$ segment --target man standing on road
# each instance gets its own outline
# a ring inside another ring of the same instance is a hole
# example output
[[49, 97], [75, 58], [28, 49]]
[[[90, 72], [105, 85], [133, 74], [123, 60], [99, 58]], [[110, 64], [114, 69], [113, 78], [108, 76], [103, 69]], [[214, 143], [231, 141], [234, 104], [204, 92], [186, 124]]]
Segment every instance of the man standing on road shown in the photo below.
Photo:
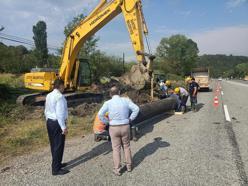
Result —
[[105, 113], [108, 112], [109, 122], [109, 131], [112, 143], [113, 154], [114, 168], [114, 174], [120, 176], [121, 164], [121, 148], [123, 145], [126, 162], [126, 168], [129, 173], [132, 169], [132, 162], [130, 144], [130, 124], [137, 116], [139, 112], [139, 107], [135, 104], [129, 99], [120, 97], [120, 92], [117, 86], [113, 86], [110, 91], [110, 95], [112, 99], [104, 103], [98, 114], [100, 119], [105, 123], [108, 123], [105, 116]]
[[197, 104], [197, 97], [198, 89], [199, 85], [195, 82], [195, 78], [193, 77], [192, 76], [191, 80], [188, 81], [189, 85], [190, 100], [191, 102], [191, 108], [195, 113], [197, 110], [196, 106]]
[[68, 113], [67, 102], [65, 98], [62, 93], [64, 92], [64, 83], [62, 80], [58, 79], [54, 81], [54, 90], [50, 93], [47, 95], [46, 100], [45, 109], [45, 113], [47, 124], [47, 129], [51, 148], [52, 160], [52, 174], [55, 175], [63, 175], [69, 172], [68, 170], [62, 169], [62, 168], [66, 166], [66, 164], [62, 164], [63, 155], [65, 142], [65, 136], [67, 135], [68, 131], [66, 125], [66, 121], [68, 117]]

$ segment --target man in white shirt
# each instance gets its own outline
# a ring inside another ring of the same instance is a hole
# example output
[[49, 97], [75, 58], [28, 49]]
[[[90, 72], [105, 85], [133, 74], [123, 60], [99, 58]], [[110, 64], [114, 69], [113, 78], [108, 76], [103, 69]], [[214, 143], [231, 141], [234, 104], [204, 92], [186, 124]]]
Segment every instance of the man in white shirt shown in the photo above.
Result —
[[62, 164], [63, 155], [65, 142], [65, 136], [67, 135], [68, 131], [67, 127], [66, 126], [66, 121], [68, 117], [68, 113], [67, 102], [65, 98], [62, 93], [64, 92], [64, 83], [62, 80], [58, 79], [54, 81], [54, 90], [50, 93], [48, 94], [46, 98], [45, 109], [45, 113], [47, 124], [47, 129], [51, 148], [52, 160], [52, 174], [55, 175], [63, 175], [69, 172], [68, 170], [63, 169], [61, 168], [66, 166], [66, 164]]
[[[105, 123], [105, 124], [109, 122], [109, 131], [111, 139], [113, 152], [114, 168], [114, 173], [119, 176], [121, 175], [120, 171], [121, 167], [121, 147], [123, 147], [125, 156], [126, 162], [127, 171], [130, 172], [132, 168], [132, 162], [130, 146], [130, 122], [134, 120], [137, 116], [139, 112], [139, 107], [135, 104], [129, 99], [120, 97], [120, 90], [115, 86], [111, 88], [110, 93], [112, 99], [104, 103], [98, 114], [101, 121]], [[108, 111], [108, 121], [105, 116], [105, 115]]]
[[189, 94], [187, 90], [185, 88], [181, 87], [177, 87], [177, 89], [176, 87], [174, 91], [178, 96], [179, 94], [179, 96], [181, 100], [180, 108], [183, 113], [187, 112], [186, 111], [187, 106], [186, 106]]

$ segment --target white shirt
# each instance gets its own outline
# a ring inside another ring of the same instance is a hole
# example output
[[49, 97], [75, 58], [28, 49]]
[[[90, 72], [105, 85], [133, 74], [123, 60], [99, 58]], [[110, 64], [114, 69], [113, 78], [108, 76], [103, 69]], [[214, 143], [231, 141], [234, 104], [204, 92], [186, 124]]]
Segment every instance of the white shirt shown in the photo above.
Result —
[[55, 89], [53, 91], [46, 96], [45, 111], [46, 120], [50, 119], [53, 120], [57, 120], [62, 130], [64, 130], [66, 127], [66, 121], [68, 117], [68, 113], [67, 102], [64, 96], [59, 90]]
[[180, 91], [180, 94], [183, 96], [188, 96], [189, 94], [186, 89], [185, 89], [181, 87], [179, 87]]
[[139, 112], [139, 107], [135, 104], [129, 99], [127, 98], [123, 98], [117, 95], [114, 95], [111, 100], [105, 102], [98, 114], [100, 120], [106, 124], [108, 122], [104, 116], [108, 111], [109, 124], [113, 126], [114, 125], [120, 125], [129, 124], [129, 120], [133, 121], [137, 116]]

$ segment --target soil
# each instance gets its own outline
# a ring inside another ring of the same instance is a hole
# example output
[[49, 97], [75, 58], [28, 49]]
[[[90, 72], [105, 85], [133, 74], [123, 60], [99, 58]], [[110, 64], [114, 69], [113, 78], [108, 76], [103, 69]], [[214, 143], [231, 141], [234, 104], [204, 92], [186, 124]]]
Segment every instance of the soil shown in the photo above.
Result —
[[[150, 94], [150, 90], [149, 89], [137, 90], [134, 89], [130, 86], [121, 84], [120, 82], [114, 79], [111, 79], [111, 81], [107, 83], [103, 84], [92, 84], [90, 92], [101, 93], [104, 95], [104, 99], [106, 100], [110, 99], [109, 92], [109, 91], [113, 86], [117, 86], [119, 87], [121, 91], [121, 95], [125, 97], [129, 97], [132, 101], [138, 105], [147, 104], [145, 103], [151, 102]], [[84, 117], [88, 115], [92, 115], [97, 112], [100, 108], [102, 104], [96, 103], [82, 103], [77, 106], [69, 108], [69, 113], [75, 116]], [[26, 107], [17, 109], [16, 112], [19, 112], [21, 110], [26, 113], [29, 113], [23, 115], [24, 119], [35, 119], [44, 118], [44, 107], [33, 107], [29, 106], [31, 107]], [[16, 115], [16, 113], [11, 114]]]
[[150, 94], [150, 89], [148, 88], [140, 90], [137, 90], [128, 85], [120, 83], [120, 82], [114, 79], [110, 79], [112, 80], [108, 83], [102, 84], [92, 84], [92, 90], [95, 92], [104, 94], [105, 99], [110, 99], [109, 92], [112, 86], [118, 86], [121, 92], [121, 95], [125, 97], [129, 97], [133, 102], [139, 105], [141, 105], [147, 103], [151, 101]]
[[149, 92], [150, 91], [144, 91], [133, 90], [129, 91], [123, 94], [130, 98], [133, 102], [139, 105], [145, 104], [146, 103], [151, 102], [151, 98]]
[[85, 116], [94, 114], [99, 109], [100, 105], [100, 104], [95, 103], [87, 104], [89, 103], [84, 103], [82, 104], [81, 104], [74, 108], [70, 109], [70, 113], [73, 115], [79, 116], [81, 117], [85, 117]]

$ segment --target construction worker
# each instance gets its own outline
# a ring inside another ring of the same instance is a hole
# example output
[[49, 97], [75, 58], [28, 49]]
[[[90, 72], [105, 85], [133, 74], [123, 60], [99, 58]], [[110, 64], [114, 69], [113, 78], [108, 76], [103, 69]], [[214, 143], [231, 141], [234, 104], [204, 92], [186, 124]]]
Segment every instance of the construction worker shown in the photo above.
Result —
[[168, 87], [166, 85], [164, 80], [161, 80], [159, 83], [160, 91], [161, 89], [162, 95], [161, 94], [160, 99], [163, 99], [167, 97], [168, 95]]
[[[101, 121], [98, 115], [99, 114], [97, 114], [94, 121], [93, 128], [95, 138], [94, 138], [96, 142], [98, 142], [102, 140], [110, 140], [108, 128], [109, 128], [109, 127], [108, 123], [107, 125]], [[105, 114], [105, 119], [108, 120], [108, 113]]]
[[171, 97], [175, 99], [176, 101], [175, 111], [178, 112], [180, 112], [181, 101], [179, 95], [175, 93], [176, 92], [172, 89], [169, 89], [168, 91], [169, 97]]
[[186, 106], [189, 94], [187, 90], [182, 87], [177, 87], [177, 89], [176, 87], [174, 91], [175, 93], [175, 94], [179, 95], [181, 102], [180, 109], [183, 113], [186, 112], [186, 108], [187, 108]]
[[165, 85], [169, 88], [171, 88], [171, 81], [167, 80], [165, 83]]
[[[110, 91], [110, 95], [112, 99], [104, 103], [98, 114], [101, 121], [105, 123], [105, 124], [109, 122], [109, 131], [111, 139], [112, 146], [113, 152], [114, 170], [114, 174], [120, 176], [121, 174], [121, 147], [123, 147], [126, 161], [126, 167], [128, 172], [131, 172], [132, 168], [132, 161], [130, 145], [130, 124], [138, 115], [139, 111], [139, 107], [130, 100], [131, 99], [120, 97], [120, 92], [118, 86], [113, 86]], [[108, 112], [108, 120], [106, 120], [105, 115], [106, 112]]]
[[186, 89], [189, 93], [189, 82], [191, 81], [191, 77], [187, 77], [185, 80], [186, 88]]
[[197, 104], [197, 97], [198, 89], [199, 85], [195, 82], [195, 78], [193, 77], [191, 78], [187, 78], [187, 82], [189, 86], [189, 91], [191, 104], [191, 108], [195, 113], [197, 110], [196, 106]]

